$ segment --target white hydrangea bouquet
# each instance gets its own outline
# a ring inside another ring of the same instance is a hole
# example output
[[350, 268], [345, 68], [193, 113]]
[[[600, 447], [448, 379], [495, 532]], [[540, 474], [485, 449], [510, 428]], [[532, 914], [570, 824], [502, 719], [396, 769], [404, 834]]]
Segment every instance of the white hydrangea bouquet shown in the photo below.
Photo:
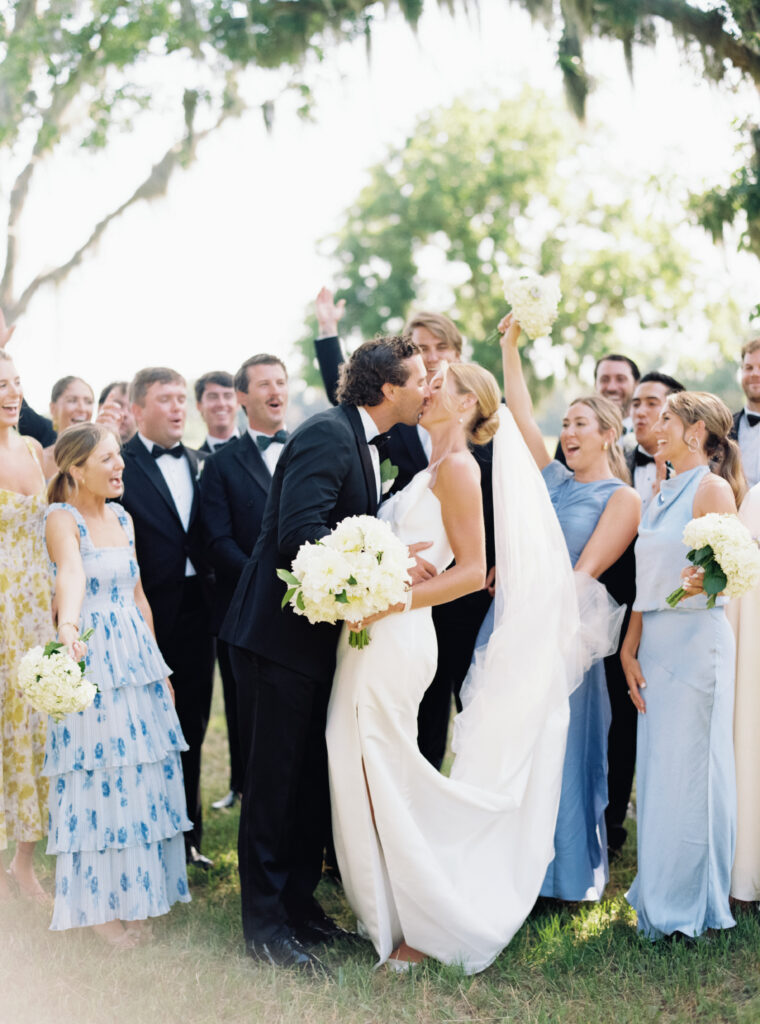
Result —
[[[49, 715], [58, 721], [68, 713], [83, 711], [92, 704], [98, 688], [84, 677], [85, 661], [75, 662], [65, 651], [65, 645], [53, 640], [43, 647], [37, 646], [29, 650], [21, 659], [18, 672], [18, 685], [31, 705], [38, 711]], [[86, 642], [94, 631], [90, 628], [81, 637], [82, 642]]]
[[[703, 589], [708, 596], [707, 608], [714, 607], [717, 595], [723, 593], [730, 598], [739, 597], [753, 589], [760, 581], [760, 549], [748, 530], [734, 514], [710, 513], [691, 521], [685, 526], [682, 541], [690, 549], [686, 557], [692, 564], [704, 570]], [[686, 594], [684, 587], [679, 587], [666, 598], [668, 604], [674, 608]]]
[[[408, 571], [414, 564], [405, 545], [394, 534], [388, 524], [371, 516], [361, 515], [344, 519], [329, 535], [314, 543], [306, 543], [301, 546], [289, 570], [279, 568], [276, 575], [289, 586], [282, 602], [282, 607], [289, 603], [296, 614], [307, 616], [310, 623], [357, 622], [405, 601], [410, 579]], [[366, 629], [350, 633], [349, 642], [352, 647], [363, 648], [369, 643], [369, 635]]]
[[558, 314], [558, 309], [561, 298], [561, 292], [555, 281], [526, 270], [512, 272], [504, 281], [504, 294], [514, 316], [527, 336], [532, 340], [549, 334]]

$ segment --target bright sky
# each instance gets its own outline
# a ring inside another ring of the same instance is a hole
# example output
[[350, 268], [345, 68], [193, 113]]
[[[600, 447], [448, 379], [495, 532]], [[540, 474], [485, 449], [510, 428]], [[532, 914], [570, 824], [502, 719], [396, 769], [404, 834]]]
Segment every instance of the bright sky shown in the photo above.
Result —
[[[521, 11], [498, 0], [480, 0], [480, 20], [449, 16], [429, 0], [416, 37], [396, 14], [376, 26], [370, 65], [362, 42], [332, 50], [318, 72], [316, 124], [303, 124], [286, 101], [278, 109], [273, 134], [267, 136], [258, 110], [226, 124], [217, 136], [201, 145], [197, 162], [186, 172], [176, 172], [166, 198], [136, 205], [109, 228], [99, 245], [58, 289], [46, 288], [35, 297], [11, 344], [32, 405], [45, 409], [52, 381], [69, 372], [84, 376], [97, 390], [111, 378], [129, 378], [140, 366], [168, 363], [192, 378], [211, 368], [235, 369], [250, 353], [267, 349], [288, 359], [294, 340], [302, 334], [304, 309], [323, 283], [330, 283], [331, 266], [317, 248], [361, 187], [366, 169], [383, 156], [388, 144], [403, 142], [419, 114], [465, 93], [491, 97], [516, 93], [526, 81], [559, 97], [562, 91], [551, 39]], [[616, 157], [643, 171], [673, 167], [694, 187], [715, 181], [736, 164], [731, 120], [749, 110], [751, 90], [735, 95], [706, 85], [683, 65], [674, 43], [637, 54], [635, 85], [628, 82], [620, 47], [596, 43], [589, 51], [591, 69], [600, 84], [589, 105], [589, 122], [607, 124]], [[40, 167], [22, 226], [21, 281], [68, 257], [102, 215], [129, 195], [167, 146], [174, 125], [168, 112], [158, 109], [134, 135], [121, 137], [105, 154], [63, 153]], [[757, 261], [721, 252], [703, 241], [705, 271], [722, 282], [730, 274], [734, 293], [747, 309], [756, 300]]]

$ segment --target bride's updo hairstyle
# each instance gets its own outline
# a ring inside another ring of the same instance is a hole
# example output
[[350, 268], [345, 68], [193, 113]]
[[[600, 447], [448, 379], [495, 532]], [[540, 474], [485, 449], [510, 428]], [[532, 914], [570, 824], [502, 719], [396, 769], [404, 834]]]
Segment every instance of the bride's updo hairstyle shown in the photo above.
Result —
[[58, 470], [48, 483], [47, 496], [49, 504], [66, 502], [77, 489], [77, 485], [70, 471], [72, 467], [82, 466], [99, 443], [108, 437], [113, 437], [113, 432], [108, 428], [98, 423], [84, 423], [67, 428], [62, 432], [56, 441], [53, 454]]
[[666, 405], [682, 422], [685, 428], [700, 421], [704, 423], [706, 434], [703, 450], [709, 461], [711, 470], [726, 480], [731, 487], [738, 507], [747, 489], [738, 443], [728, 438], [733, 426], [733, 417], [725, 403], [716, 396], [708, 392], [684, 391], [667, 396]]
[[575, 398], [570, 404], [569, 408], [579, 404], [585, 405], [590, 409], [597, 421], [601, 434], [613, 429], [614, 439], [607, 449], [608, 462], [613, 475], [622, 480], [627, 484], [631, 484], [631, 477], [618, 442], [623, 432], [623, 423], [621, 414], [617, 405], [610, 400], [597, 394]]
[[462, 395], [473, 394], [476, 399], [476, 405], [466, 429], [468, 440], [475, 445], [486, 445], [494, 436], [499, 426], [498, 410], [501, 403], [501, 393], [495, 377], [487, 370], [475, 363], [454, 362], [448, 365], [446, 375], [453, 379], [457, 392]]

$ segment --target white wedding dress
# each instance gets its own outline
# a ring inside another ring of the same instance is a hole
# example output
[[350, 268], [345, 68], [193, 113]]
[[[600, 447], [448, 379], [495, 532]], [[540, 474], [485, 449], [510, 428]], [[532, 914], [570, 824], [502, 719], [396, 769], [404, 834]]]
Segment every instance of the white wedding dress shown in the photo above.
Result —
[[[440, 774], [420, 755], [417, 745], [417, 708], [436, 670], [437, 647], [430, 607], [390, 616], [370, 626], [371, 644], [362, 650], [349, 647], [344, 629], [328, 713], [327, 732], [334, 843], [346, 895], [362, 931], [373, 942], [382, 964], [401, 940], [441, 962], [460, 964], [469, 974], [484, 970], [507, 944], [531, 911], [551, 859], [569, 714], [568, 694], [580, 677], [578, 605], [566, 546], [543, 481], [505, 408], [495, 444], [494, 481], [498, 583], [494, 633], [478, 654], [463, 691], [464, 709], [455, 722], [456, 757], [450, 779]], [[453, 559], [429, 471], [422, 471], [378, 513], [404, 542], [433, 541], [424, 555], [441, 573]]]

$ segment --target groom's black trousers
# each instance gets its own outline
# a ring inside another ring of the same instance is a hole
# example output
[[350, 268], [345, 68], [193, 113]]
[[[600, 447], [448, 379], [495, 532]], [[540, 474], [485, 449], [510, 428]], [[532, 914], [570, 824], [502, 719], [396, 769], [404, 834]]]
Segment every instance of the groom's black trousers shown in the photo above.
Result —
[[329, 832], [329, 797], [325, 735], [326, 714], [332, 679], [315, 680], [243, 649], [231, 647], [231, 660], [241, 702], [239, 709], [241, 722], [249, 725], [250, 737], [241, 811], [238, 845], [243, 928], [246, 942], [263, 942], [286, 935], [292, 927], [314, 916], [315, 906], [313, 894], [321, 875], [323, 852]]

